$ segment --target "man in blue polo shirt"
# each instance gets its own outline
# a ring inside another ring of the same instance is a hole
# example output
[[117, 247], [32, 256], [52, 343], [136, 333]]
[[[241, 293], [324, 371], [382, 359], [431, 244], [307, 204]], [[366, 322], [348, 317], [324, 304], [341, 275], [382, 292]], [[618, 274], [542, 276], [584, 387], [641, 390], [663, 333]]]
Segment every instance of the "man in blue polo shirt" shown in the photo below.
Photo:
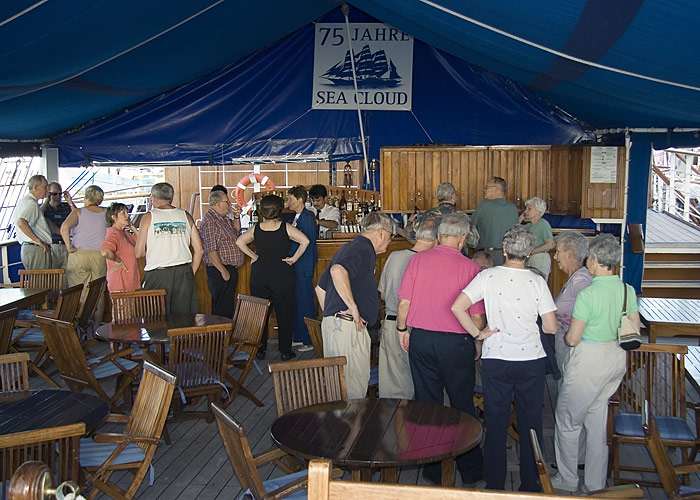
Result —
[[348, 359], [345, 371], [349, 399], [365, 398], [370, 375], [370, 339], [367, 329], [367, 323], [374, 324], [378, 318], [379, 302], [376, 281], [374, 275], [376, 255], [385, 252], [393, 236], [394, 225], [392, 218], [381, 212], [373, 212], [362, 219], [362, 233], [339, 249], [320, 278], [316, 290], [317, 297], [323, 309], [322, 332], [325, 357], [344, 356]]

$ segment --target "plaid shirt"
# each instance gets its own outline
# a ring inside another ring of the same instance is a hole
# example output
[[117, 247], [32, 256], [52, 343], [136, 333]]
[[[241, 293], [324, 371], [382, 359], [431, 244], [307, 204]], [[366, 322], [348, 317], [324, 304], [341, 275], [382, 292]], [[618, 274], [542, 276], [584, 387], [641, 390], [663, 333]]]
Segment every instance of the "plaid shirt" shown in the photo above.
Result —
[[208, 265], [214, 265], [209, 258], [210, 251], [217, 251], [220, 258], [223, 264], [238, 267], [243, 265], [245, 256], [236, 244], [237, 234], [228, 217], [217, 214], [214, 210], [210, 208], [203, 218], [199, 230], [204, 249], [204, 255], [203, 260]]

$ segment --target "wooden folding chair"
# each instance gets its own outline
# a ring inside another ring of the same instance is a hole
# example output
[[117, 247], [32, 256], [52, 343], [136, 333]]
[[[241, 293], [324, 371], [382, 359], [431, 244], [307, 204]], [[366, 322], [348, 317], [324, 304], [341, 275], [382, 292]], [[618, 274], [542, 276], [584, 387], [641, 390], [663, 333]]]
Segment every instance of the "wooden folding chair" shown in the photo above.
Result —
[[16, 316], [18, 312], [18, 308], [13, 308], [0, 312], [0, 355], [9, 353], [10, 351], [11, 340], [15, 322]]
[[[619, 448], [622, 443], [644, 445], [646, 441], [642, 428], [642, 416], [643, 402], [647, 400], [659, 426], [660, 436], [665, 446], [680, 447], [682, 465], [693, 461], [698, 450], [700, 431], [700, 406], [686, 401], [684, 361], [688, 346], [678, 345], [643, 344], [639, 349], [627, 352], [627, 364], [626, 371], [616, 395], [611, 398], [609, 406], [608, 427], [611, 457], [609, 462], [612, 469], [615, 483], [628, 482], [620, 474], [621, 470], [640, 472], [654, 472], [653, 468], [632, 464], [621, 464]], [[687, 408], [693, 408], [695, 412], [695, 424], [691, 426], [687, 419]], [[634, 480], [640, 484], [651, 486], [660, 486], [659, 482]], [[690, 481], [687, 475], [685, 480]]]
[[[222, 401], [222, 393], [229, 391], [224, 383], [227, 364], [227, 354], [232, 328], [230, 323], [174, 329], [167, 331], [170, 342], [170, 353], [168, 361], [169, 370], [177, 376], [179, 397], [175, 401], [175, 419], [206, 417], [208, 422], [214, 419], [210, 407], [211, 403]], [[187, 397], [197, 397], [207, 395], [209, 403], [207, 412], [181, 412]]]
[[323, 342], [321, 328], [321, 321], [314, 318], [305, 317], [304, 319], [311, 341], [316, 358], [324, 358], [323, 349]]
[[[151, 464], [163, 431], [177, 380], [176, 376], [149, 362], [144, 360], [141, 383], [130, 416], [109, 414], [107, 422], [126, 423], [124, 434], [95, 434], [92, 439], [81, 439], [80, 444], [80, 464], [89, 475], [87, 480], [95, 487], [87, 497], [92, 500], [100, 490], [111, 498], [124, 500], [132, 498], [140, 486]], [[111, 473], [120, 470], [130, 470], [134, 477], [128, 488], [124, 490], [110, 480]], [[149, 486], [154, 481], [152, 471]]]
[[[307, 327], [315, 354], [317, 358], [323, 358], [323, 342], [321, 326], [321, 321], [313, 318], [305, 317], [304, 321]], [[372, 353], [370, 368], [370, 379], [368, 383], [368, 397], [377, 397], [378, 393], [378, 359], [375, 360], [374, 352], [376, 352], [377, 346], [373, 341], [371, 345]]]
[[23, 269], [18, 272], [19, 276], [19, 283], [21, 288], [40, 288], [51, 289], [47, 296], [47, 301], [44, 305], [44, 309], [53, 309], [55, 308], [59, 293], [63, 287], [63, 280], [66, 269], [43, 269], [31, 270]]
[[[239, 294], [237, 298], [236, 308], [234, 314], [231, 344], [228, 354], [228, 366], [226, 380], [231, 383], [233, 387], [225, 403], [226, 407], [239, 392], [260, 407], [264, 406], [262, 402], [249, 391], [243, 385], [253, 366], [261, 373], [256, 361], [256, 355], [260, 346], [263, 333], [267, 327], [268, 314], [270, 305], [270, 300], [251, 296]], [[229, 373], [232, 368], [240, 369], [240, 374], [236, 377]]]
[[[74, 323], [46, 317], [38, 316], [49, 349], [60, 374], [70, 389], [79, 392], [87, 388], [93, 390], [110, 405], [110, 409], [118, 411], [119, 407], [117, 403], [119, 398], [124, 395], [126, 401], [131, 402], [131, 385], [136, 379], [140, 370], [140, 364], [126, 358], [134, 350], [129, 348], [112, 353], [102, 357], [88, 360], [79, 341]], [[113, 395], [109, 396], [103, 387], [102, 383], [116, 378], [115, 389]]]
[[79, 284], [59, 291], [58, 299], [55, 310], [36, 311], [37, 317], [26, 324], [16, 320], [16, 325], [24, 325], [13, 332], [10, 347], [11, 351], [32, 350], [37, 352], [34, 360], [30, 362], [30, 369], [55, 388], [59, 385], [42, 369], [50, 356], [43, 332], [38, 321], [38, 315], [49, 317], [72, 323], [76, 320], [77, 311], [79, 307], [83, 285]]
[[[285, 452], [275, 447], [254, 457], [250, 447], [243, 427], [217, 405], [213, 403], [212, 408], [227, 455], [245, 495], [249, 495], [256, 500], [269, 499], [273, 500], [282, 498], [303, 490], [307, 483], [307, 470], [293, 472], [281, 459], [288, 455]], [[269, 462], [273, 462], [284, 471], [286, 475], [265, 481], [261, 478], [258, 468]], [[340, 471], [336, 471], [334, 477], [340, 477]]]
[[28, 366], [30, 358], [28, 353], [15, 353], [11, 354], [0, 355], [0, 393], [23, 391], [28, 391], [30, 387], [29, 382]]
[[[546, 467], [537, 435], [534, 429], [530, 429], [530, 438], [533, 451], [534, 457], [544, 494], [554, 495], [556, 494]], [[587, 496], [591, 497], [606, 498], [643, 498], [644, 494], [643, 490], [637, 484], [630, 484], [628, 485], [621, 485], [610, 488], [589, 492]]]
[[133, 321], [134, 318], [153, 317], [164, 316], [166, 311], [165, 304], [165, 300], [166, 290], [162, 289], [156, 290], [143, 290], [124, 292], [111, 292], [112, 308], [112, 323], [127, 323]]
[[663, 488], [669, 499], [673, 500], [683, 498], [692, 498], [696, 499], [700, 498], [700, 488], [682, 487], [679, 475], [686, 475], [700, 471], [700, 463], [686, 464], [674, 467], [668, 455], [655, 420], [650, 411], [649, 402], [645, 401], [642, 414], [642, 428], [646, 442], [660, 478]]
[[78, 315], [77, 328], [80, 333], [82, 338], [92, 338], [94, 330], [99, 325], [95, 325], [93, 318], [96, 312], [100, 300], [103, 296], [106, 285], [106, 277], [100, 277], [87, 283], [85, 287], [85, 296]]
[[14, 473], [23, 463], [30, 460], [43, 462], [47, 464], [50, 470], [57, 472], [57, 482], [71, 480], [77, 483], [79, 478], [79, 465], [78, 458], [80, 438], [84, 435], [86, 431], [84, 422], [74, 424], [17, 433], [4, 435], [0, 435], [0, 482], [3, 486], [3, 490]]
[[268, 367], [273, 378], [278, 417], [298, 408], [323, 403], [347, 400], [347, 391], [344, 370], [347, 361], [344, 356], [336, 357], [275, 363], [270, 363]]

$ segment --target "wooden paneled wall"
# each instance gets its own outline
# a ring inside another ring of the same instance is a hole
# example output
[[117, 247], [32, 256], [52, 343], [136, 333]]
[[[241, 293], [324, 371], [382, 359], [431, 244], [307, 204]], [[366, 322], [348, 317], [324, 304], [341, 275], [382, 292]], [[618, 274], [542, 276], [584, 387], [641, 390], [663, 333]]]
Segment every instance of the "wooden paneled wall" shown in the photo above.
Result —
[[460, 194], [459, 209], [472, 212], [483, 198], [485, 185], [491, 176], [503, 177], [507, 184], [507, 198], [523, 210], [525, 200], [537, 195], [548, 202], [548, 212], [588, 217], [621, 218], [623, 209], [625, 149], [618, 148], [618, 185], [590, 184], [589, 177], [590, 147], [578, 146], [551, 146], [427, 147], [386, 147], [381, 149], [381, 195], [383, 209], [393, 212], [411, 212], [416, 207], [423, 210], [437, 205], [436, 192], [438, 184], [445, 181], [453, 183]]

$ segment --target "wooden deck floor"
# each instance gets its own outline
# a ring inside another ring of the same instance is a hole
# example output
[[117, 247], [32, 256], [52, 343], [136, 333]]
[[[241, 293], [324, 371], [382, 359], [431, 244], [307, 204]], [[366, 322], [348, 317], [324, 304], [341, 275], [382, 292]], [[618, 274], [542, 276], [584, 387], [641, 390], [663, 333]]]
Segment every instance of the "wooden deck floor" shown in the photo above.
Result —
[[647, 210], [647, 226], [645, 242], [646, 252], [651, 253], [683, 249], [688, 252], [692, 249], [700, 252], [700, 231], [693, 225], [682, 221], [665, 213], [660, 213], [653, 210]]
[[[203, 420], [194, 420], [167, 425], [173, 445], [160, 444], [153, 462], [155, 470], [155, 480], [153, 486], [148, 486], [148, 474], [135, 498], [147, 500], [233, 499], [239, 496], [241, 489], [226, 454], [215, 423], [208, 424]], [[266, 406], [258, 407], [242, 396], [238, 396], [226, 410], [244, 426], [254, 453], [258, 453], [272, 446], [269, 430], [276, 416], [272, 378], [266, 369], [269, 362], [279, 361], [275, 344], [271, 342], [267, 361], [259, 362], [263, 373], [262, 377], [253, 369], [246, 385]], [[554, 420], [553, 409], [556, 403], [556, 383], [548, 376], [545, 398], [544, 419], [544, 452], [548, 463], [554, 462]], [[519, 485], [518, 464], [518, 444], [508, 437], [508, 472], [506, 490], [516, 491]], [[420, 473], [419, 466], [400, 468], [398, 479], [400, 484], [428, 485]], [[645, 463], [653, 465], [645, 447], [622, 448], [622, 459], [627, 462]], [[656, 499], [667, 498], [662, 489], [645, 488], [645, 497]], [[130, 483], [130, 476], [127, 472], [112, 476], [114, 480], [124, 488]], [[264, 479], [282, 474], [279, 470], [268, 465], [261, 471]], [[31, 384], [34, 389], [47, 387], [38, 377], [32, 377]], [[688, 398], [698, 402], [698, 394], [688, 384]], [[100, 432], [117, 432], [118, 428], [107, 425], [100, 428]], [[313, 352], [299, 353], [298, 359], [307, 359], [313, 357]], [[692, 484], [700, 488], [700, 475], [696, 474], [692, 477]], [[456, 487], [462, 487], [461, 480], [457, 474]], [[484, 488], [484, 481], [476, 484], [475, 488]], [[350, 478], [346, 471], [344, 479]], [[199, 406], [204, 409], [204, 400]], [[102, 494], [99, 499], [108, 498]], [[378, 473], [373, 480], [378, 481]], [[61, 382], [62, 389], [67, 387]], [[683, 341], [677, 338], [671, 341]]]

